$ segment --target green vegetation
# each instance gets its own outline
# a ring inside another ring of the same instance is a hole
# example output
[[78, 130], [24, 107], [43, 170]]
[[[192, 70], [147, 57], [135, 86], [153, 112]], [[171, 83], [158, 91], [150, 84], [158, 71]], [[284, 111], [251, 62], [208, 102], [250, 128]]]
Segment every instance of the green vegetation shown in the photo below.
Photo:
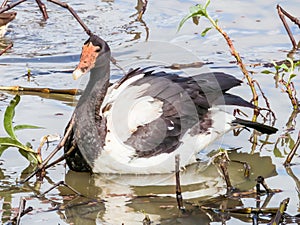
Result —
[[287, 93], [292, 104], [294, 110], [299, 110], [299, 103], [296, 96], [296, 90], [292, 81], [292, 79], [296, 77], [298, 75], [295, 73], [295, 69], [296, 71], [297, 67], [299, 72], [300, 65], [300, 61], [298, 61], [294, 62], [291, 58], [287, 58], [286, 62], [285, 63], [281, 63], [280, 65], [275, 62], [273, 62], [274, 68], [275, 68], [275, 72], [269, 71], [271, 70], [266, 70], [262, 71], [262, 73], [267, 74], [274, 74], [277, 82], [283, 86], [283, 90]]
[[251, 77], [248, 71], [239, 54], [236, 50], [234, 46], [232, 41], [228, 35], [218, 24], [218, 20], [214, 20], [208, 13], [207, 8], [210, 3], [210, 0], [207, 0], [205, 4], [205, 5], [200, 4], [190, 7], [190, 13], [182, 19], [179, 25], [178, 30], [180, 30], [183, 25], [188, 19], [192, 18], [194, 23], [198, 26], [199, 20], [202, 16], [203, 17], [207, 18], [212, 25], [212, 27], [205, 28], [200, 35], [205, 36], [207, 32], [213, 28], [217, 30], [224, 38], [226, 41], [232, 55], [236, 60], [237, 63], [244, 75], [251, 90], [253, 98], [252, 97], [253, 103], [256, 107], [257, 106], [255, 110], [254, 109], [254, 114], [252, 120], [256, 121], [259, 114], [258, 105], [258, 95], [254, 85], [254, 81]]
[[18, 148], [19, 152], [29, 161], [32, 163], [37, 164], [41, 163], [42, 161], [41, 157], [32, 149], [30, 143], [22, 144], [18, 139], [15, 133], [15, 131], [17, 131], [27, 129], [38, 129], [42, 127], [24, 124], [20, 125], [13, 125], [13, 121], [15, 114], [15, 109], [18, 104], [20, 101], [20, 96], [16, 95], [11, 101], [5, 111], [3, 125], [4, 123], [4, 128], [8, 136], [9, 137], [0, 137], [0, 157], [4, 151], [10, 147], [13, 147]]

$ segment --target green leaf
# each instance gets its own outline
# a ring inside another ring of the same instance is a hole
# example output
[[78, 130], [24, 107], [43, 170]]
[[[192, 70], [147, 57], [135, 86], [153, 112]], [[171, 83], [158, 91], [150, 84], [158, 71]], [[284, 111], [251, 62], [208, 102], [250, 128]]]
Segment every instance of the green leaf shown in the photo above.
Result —
[[0, 137], [0, 147], [5, 146], [11, 147], [15, 147], [21, 149], [23, 149], [24, 151], [33, 152], [34, 154], [34, 151], [30, 148], [24, 145], [17, 140], [9, 137]]
[[3, 152], [8, 148], [10, 147], [8, 146], [0, 146], [0, 156], [2, 156]]
[[264, 70], [262, 71], [261, 72], [261, 73], [266, 74], [273, 74], [275, 73], [269, 70]]
[[[182, 19], [180, 23], [179, 24], [177, 31], [179, 31], [182, 27], [185, 22], [189, 19], [191, 18], [198, 17], [198, 20], [199, 20], [201, 16], [203, 16], [207, 17], [207, 13], [206, 8], [201, 5], [202, 4], [198, 4], [194, 6], [191, 6], [190, 9], [190, 13]], [[196, 21], [198, 22], [200, 21]]]
[[210, 0], [207, 0], [206, 5], [205, 3], [204, 9], [206, 10], [209, 4], [210, 4]]
[[291, 80], [298, 75], [296, 74], [291, 74], [290, 77], [289, 81], [290, 80]]
[[33, 125], [21, 124], [23, 125], [17, 125], [14, 127], [14, 131], [16, 131], [26, 129], [43, 129], [45, 128]]
[[201, 36], [204, 37], [207, 33], [208, 31], [212, 29], [212, 27], [207, 27], [209, 28], [204, 28], [206, 29], [202, 31]]
[[294, 61], [290, 58], [288, 56], [287, 60], [289, 61], [290, 65], [289, 71], [293, 71], [295, 67], [294, 66]]
[[24, 157], [29, 161], [34, 164], [38, 164], [39, 162], [38, 158], [37, 157], [37, 153], [33, 152], [29, 152], [22, 149], [19, 149], [20, 154]]
[[283, 158], [283, 156], [279, 149], [276, 147], [275, 147], [273, 151], [275, 157]]
[[278, 67], [280, 68], [286, 71], [286, 72], [289, 71], [289, 67], [287, 65], [283, 63], [284, 64], [282, 64]]
[[17, 140], [13, 139], [9, 137], [0, 137], [0, 157], [4, 151], [5, 150], [10, 147], [15, 147], [19, 149], [19, 151], [21, 154], [23, 156], [32, 163], [37, 164], [39, 163], [38, 156], [37, 158], [37, 153], [28, 146], [24, 145]]
[[15, 114], [15, 108], [18, 104], [20, 100], [20, 96], [18, 95], [16, 95], [11, 101], [9, 105], [6, 109], [4, 116], [4, 128], [7, 133], [11, 138], [16, 139], [17, 139], [15, 134], [14, 131], [12, 123], [13, 123], [13, 119]]

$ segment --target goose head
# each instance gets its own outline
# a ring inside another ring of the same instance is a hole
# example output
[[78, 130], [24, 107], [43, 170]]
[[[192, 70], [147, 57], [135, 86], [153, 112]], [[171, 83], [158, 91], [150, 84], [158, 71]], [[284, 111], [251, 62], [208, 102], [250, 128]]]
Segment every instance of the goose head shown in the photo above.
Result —
[[106, 69], [110, 62], [111, 52], [110, 54], [110, 49], [107, 43], [102, 39], [96, 35], [92, 34], [91, 34], [89, 38], [84, 44], [82, 48], [82, 51], [79, 64], [78, 65], [75, 69], [73, 73], [73, 79], [76, 80], [82, 76], [83, 75], [96, 68], [101, 69], [101, 68]]

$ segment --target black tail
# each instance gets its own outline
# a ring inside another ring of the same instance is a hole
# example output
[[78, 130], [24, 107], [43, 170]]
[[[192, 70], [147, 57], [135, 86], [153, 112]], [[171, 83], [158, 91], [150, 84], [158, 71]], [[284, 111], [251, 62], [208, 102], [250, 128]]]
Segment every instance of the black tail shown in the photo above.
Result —
[[278, 129], [273, 127], [256, 122], [245, 120], [238, 118], [237, 118], [231, 122], [234, 124], [237, 124], [242, 125], [247, 127], [252, 128], [262, 133], [269, 134], [277, 133]]

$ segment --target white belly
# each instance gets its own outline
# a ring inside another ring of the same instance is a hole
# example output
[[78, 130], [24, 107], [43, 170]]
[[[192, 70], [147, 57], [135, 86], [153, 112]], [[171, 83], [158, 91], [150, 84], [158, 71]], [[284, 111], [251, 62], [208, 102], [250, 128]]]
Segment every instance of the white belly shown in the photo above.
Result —
[[[213, 123], [208, 132], [192, 136], [190, 134], [189, 129], [182, 137], [180, 146], [174, 151], [170, 153], [164, 153], [149, 157], [134, 157], [135, 150], [129, 146], [124, 144], [122, 138], [118, 137], [118, 132], [114, 132], [114, 127], [109, 128], [110, 132], [107, 134], [106, 143], [103, 150], [94, 164], [93, 172], [98, 173], [108, 173], [131, 174], [153, 174], [170, 173], [175, 170], [175, 155], [180, 154], [180, 166], [183, 167], [196, 162], [196, 155], [203, 149], [227, 132], [233, 128], [229, 123], [235, 118], [233, 116], [223, 111], [216, 109], [211, 109]], [[108, 120], [108, 127], [110, 123]]]

